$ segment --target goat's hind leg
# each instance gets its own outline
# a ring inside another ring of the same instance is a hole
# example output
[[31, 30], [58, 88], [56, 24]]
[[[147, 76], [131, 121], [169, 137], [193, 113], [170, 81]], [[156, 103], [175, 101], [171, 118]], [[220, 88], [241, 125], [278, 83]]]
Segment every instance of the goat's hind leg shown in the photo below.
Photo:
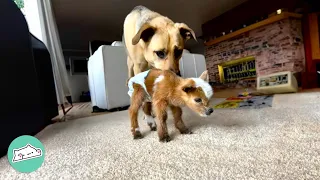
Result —
[[145, 115], [145, 120], [150, 128], [151, 131], [156, 131], [157, 127], [156, 128], [156, 123], [153, 116], [152, 115], [152, 103], [150, 102], [145, 102], [143, 105], [143, 111]]
[[131, 122], [131, 131], [134, 139], [140, 139], [143, 137], [140, 130], [138, 122], [138, 114], [139, 110], [142, 105], [144, 100], [145, 94], [143, 87], [137, 84], [133, 84], [133, 88], [134, 90], [131, 99], [131, 104], [129, 110], [129, 114]]

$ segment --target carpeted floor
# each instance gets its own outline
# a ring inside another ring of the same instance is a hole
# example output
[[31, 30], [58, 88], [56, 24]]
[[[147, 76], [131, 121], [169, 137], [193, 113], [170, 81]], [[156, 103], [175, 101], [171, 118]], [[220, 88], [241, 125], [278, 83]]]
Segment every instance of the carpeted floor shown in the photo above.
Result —
[[[186, 124], [192, 128], [194, 134], [188, 135], [181, 135], [172, 127], [171, 115], [169, 121], [169, 131], [174, 140], [165, 144], [158, 141], [156, 132], [150, 132], [146, 124], [140, 120], [141, 129], [145, 137], [139, 140], [133, 140], [130, 133], [130, 126], [127, 111], [113, 113], [79, 119], [51, 125], [36, 136], [43, 142], [46, 149], [45, 163], [35, 172], [28, 174], [17, 173], [9, 164], [6, 157], [0, 159], [0, 180], [13, 179], [130, 179], [237, 179], [320, 179], [320, 93], [316, 92], [304, 93], [274, 96], [272, 107], [259, 109], [217, 109], [210, 118], [200, 118], [187, 110], [183, 112]], [[215, 104], [222, 100], [216, 99]]]

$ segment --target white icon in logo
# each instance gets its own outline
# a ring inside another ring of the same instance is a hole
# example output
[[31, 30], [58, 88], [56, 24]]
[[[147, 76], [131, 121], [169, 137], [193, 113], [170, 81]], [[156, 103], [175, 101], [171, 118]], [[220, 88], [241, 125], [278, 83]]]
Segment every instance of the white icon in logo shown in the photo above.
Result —
[[27, 145], [18, 149], [13, 149], [13, 156], [14, 154], [12, 161], [13, 163], [23, 161], [30, 159], [37, 158], [42, 156], [42, 150], [39, 148], [37, 148], [29, 144], [27, 144]]

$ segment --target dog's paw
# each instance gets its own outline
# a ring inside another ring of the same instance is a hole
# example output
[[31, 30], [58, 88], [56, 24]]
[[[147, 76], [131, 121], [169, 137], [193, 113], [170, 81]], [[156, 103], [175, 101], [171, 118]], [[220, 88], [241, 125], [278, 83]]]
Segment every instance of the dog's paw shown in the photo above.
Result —
[[143, 138], [143, 137], [140, 131], [136, 131], [133, 135], [133, 139], [139, 139]]
[[159, 141], [162, 142], [167, 142], [171, 141], [171, 140], [170, 136], [166, 135], [168, 136], [165, 136], [161, 138], [159, 138]]
[[181, 134], [193, 134], [193, 132], [189, 129], [185, 128], [187, 129], [180, 131]]

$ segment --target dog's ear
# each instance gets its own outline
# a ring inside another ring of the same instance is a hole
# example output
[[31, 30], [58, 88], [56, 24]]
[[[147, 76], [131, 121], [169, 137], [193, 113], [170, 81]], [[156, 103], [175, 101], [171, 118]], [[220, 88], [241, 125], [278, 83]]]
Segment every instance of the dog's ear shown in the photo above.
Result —
[[206, 71], [205, 71], [201, 74], [199, 78], [205, 80], [203, 81], [209, 82], [209, 77], [207, 69]]
[[184, 92], [189, 93], [195, 91], [196, 89], [194, 82], [192, 80], [188, 80], [183, 84], [182, 89]]
[[197, 41], [194, 31], [189, 27], [186, 24], [182, 23], [175, 23], [176, 27], [178, 27], [181, 35], [185, 41], [190, 39], [192, 38], [196, 40]]
[[141, 27], [135, 36], [133, 37], [132, 42], [133, 45], [136, 45], [140, 40], [141, 39], [146, 42], [155, 34], [155, 30], [157, 30], [149, 24], [147, 23], [145, 23], [145, 24], [141, 26]]

